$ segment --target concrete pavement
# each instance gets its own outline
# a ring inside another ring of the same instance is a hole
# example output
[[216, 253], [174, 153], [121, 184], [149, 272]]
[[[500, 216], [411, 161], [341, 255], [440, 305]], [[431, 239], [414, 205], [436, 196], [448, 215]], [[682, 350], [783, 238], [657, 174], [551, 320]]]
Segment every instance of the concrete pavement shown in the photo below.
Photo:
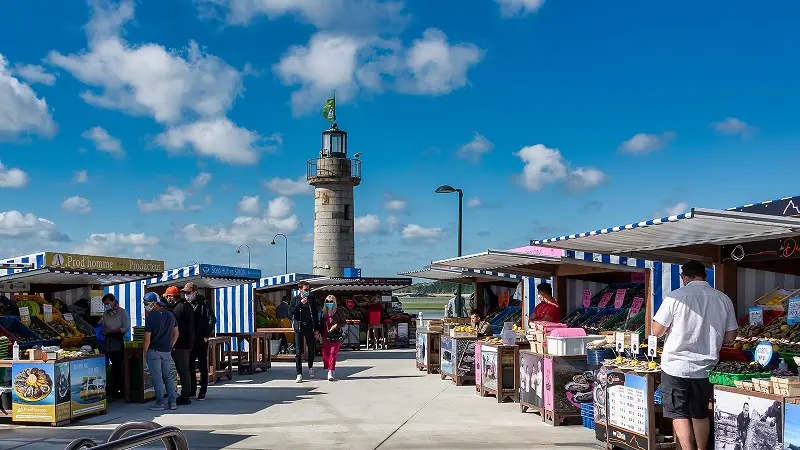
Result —
[[111, 403], [107, 414], [74, 422], [71, 426], [59, 428], [7, 425], [0, 425], [0, 449], [63, 450], [74, 438], [89, 437], [102, 442], [116, 426], [127, 421], [151, 420], [164, 425], [173, 425], [183, 429], [192, 449], [284, 449], [296, 447], [308, 449], [485, 449], [534, 449], [567, 446], [574, 449], [598, 449], [593, 432], [581, 427], [551, 427], [542, 423], [538, 415], [520, 413], [517, 404], [497, 404], [494, 398], [478, 398], [473, 386], [458, 387], [436, 375], [425, 375], [414, 368], [414, 350], [341, 352], [337, 374], [344, 379], [333, 383], [321, 379], [294, 384], [294, 364], [274, 364], [269, 373], [234, 377], [233, 381], [210, 386], [208, 400], [163, 413], [152, 413], [142, 404]]

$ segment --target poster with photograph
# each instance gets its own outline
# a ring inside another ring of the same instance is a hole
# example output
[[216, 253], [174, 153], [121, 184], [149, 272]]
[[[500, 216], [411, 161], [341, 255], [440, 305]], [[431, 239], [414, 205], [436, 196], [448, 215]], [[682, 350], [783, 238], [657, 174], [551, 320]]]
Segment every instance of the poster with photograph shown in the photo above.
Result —
[[106, 410], [106, 366], [104, 357], [97, 357], [70, 361], [70, 377], [72, 418], [101, 411]]
[[38, 362], [30, 363], [13, 363], [12, 368], [12, 421], [17, 422], [36, 422], [53, 423], [57, 422], [56, 418], [55, 403], [56, 396], [55, 391], [55, 377], [53, 364]]
[[543, 404], [543, 356], [523, 351], [520, 354], [520, 362], [519, 366], [520, 376], [520, 401], [538, 408], [541, 408]]
[[454, 369], [459, 377], [474, 377], [475, 359], [475, 348], [476, 344], [475, 340], [459, 339], [455, 340], [456, 354], [456, 365]]
[[482, 385], [486, 388], [491, 389], [496, 391], [498, 389], [497, 376], [499, 368], [498, 365], [498, 353], [496, 347], [483, 346], [481, 350], [482, 367], [481, 368], [481, 377]]
[[722, 390], [717, 388], [714, 392], [714, 444], [716, 450], [757, 450], [783, 448], [783, 406], [782, 402], [742, 393]]
[[476, 342], [475, 347], [474, 356], [475, 366], [474, 371], [475, 369], [475, 380], [476, 386], [482, 386], [482, 346], [480, 342]]
[[787, 403], [784, 405], [785, 423], [784, 432], [785, 450], [800, 450], [800, 405]]
[[427, 333], [419, 333], [417, 336], [416, 357], [417, 361], [420, 365], [427, 366], [427, 350], [426, 345]]
[[455, 358], [455, 340], [447, 335], [442, 335], [441, 337], [440, 370], [441, 374], [452, 376], [454, 374], [453, 370]]
[[409, 323], [399, 323], [397, 326], [397, 346], [407, 348], [409, 344]]
[[71, 416], [71, 404], [69, 362], [63, 362], [55, 363], [54, 367], [55, 381], [56, 409], [56, 418], [58, 422], [69, 419]]

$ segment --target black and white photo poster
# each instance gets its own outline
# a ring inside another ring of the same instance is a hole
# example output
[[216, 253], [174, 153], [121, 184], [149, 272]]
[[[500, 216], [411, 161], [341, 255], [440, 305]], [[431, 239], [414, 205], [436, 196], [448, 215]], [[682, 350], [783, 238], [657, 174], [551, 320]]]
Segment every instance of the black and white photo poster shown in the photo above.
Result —
[[715, 389], [714, 398], [714, 430], [715, 450], [777, 450], [783, 448], [783, 419], [782, 402], [741, 393], [737, 393]]

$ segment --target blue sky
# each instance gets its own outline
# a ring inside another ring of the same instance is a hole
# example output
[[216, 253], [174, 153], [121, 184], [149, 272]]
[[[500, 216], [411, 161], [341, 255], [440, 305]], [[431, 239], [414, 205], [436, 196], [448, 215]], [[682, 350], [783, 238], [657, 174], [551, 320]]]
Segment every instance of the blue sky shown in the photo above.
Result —
[[0, 256], [11, 256], [44, 249], [157, 258], [174, 267], [190, 261], [237, 265], [247, 264], [235, 249], [244, 242], [252, 247], [253, 265], [269, 273], [283, 272], [283, 244], [269, 245], [275, 232], [289, 235], [290, 271], [310, 272], [314, 201], [303, 179], [306, 160], [318, 154], [325, 123], [319, 112], [324, 100], [336, 89], [339, 125], [350, 133], [350, 152], [362, 152], [364, 182], [356, 188], [357, 264], [368, 275], [389, 275], [455, 254], [456, 197], [432, 194], [437, 185], [450, 184], [465, 190], [464, 252], [521, 246], [531, 240], [649, 219], [696, 206], [721, 208], [798, 194], [793, 168], [800, 166], [798, 91], [800, 33], [794, 23], [800, 6], [786, 0], [761, 9], [742, 1], [672, 2], [668, 3], [528, 0], [473, 0], [468, 8], [456, 1], [302, 0], [175, 0], [159, 2], [49, 2], [33, 0], [5, 5], [0, 27]]

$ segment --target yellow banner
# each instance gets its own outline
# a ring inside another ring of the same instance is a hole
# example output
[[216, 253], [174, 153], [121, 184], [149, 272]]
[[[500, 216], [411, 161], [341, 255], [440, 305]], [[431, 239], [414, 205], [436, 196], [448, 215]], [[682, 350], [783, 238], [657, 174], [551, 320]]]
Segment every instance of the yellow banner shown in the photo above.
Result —
[[45, 252], [45, 267], [57, 269], [66, 269], [81, 270], [97, 272], [122, 272], [145, 273], [159, 273], [164, 271], [164, 261], [112, 257], [83, 255], [77, 254], [65, 253]]

